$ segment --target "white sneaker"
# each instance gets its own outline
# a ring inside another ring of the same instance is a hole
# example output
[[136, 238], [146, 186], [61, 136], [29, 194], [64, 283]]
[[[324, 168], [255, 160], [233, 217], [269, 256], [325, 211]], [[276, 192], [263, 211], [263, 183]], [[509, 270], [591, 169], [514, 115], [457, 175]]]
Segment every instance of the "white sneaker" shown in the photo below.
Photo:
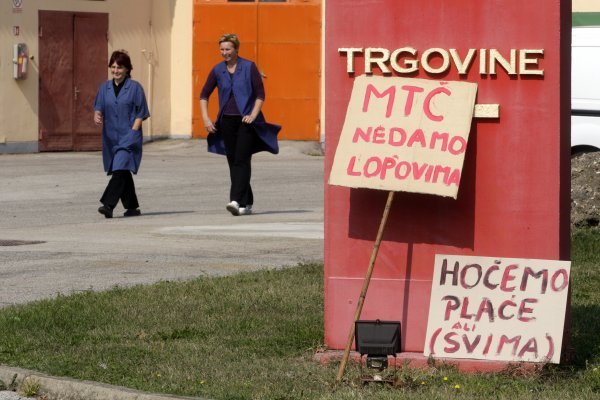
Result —
[[231, 214], [235, 216], [239, 216], [240, 214], [240, 210], [239, 203], [235, 201], [231, 201], [231, 202], [227, 204], [226, 208]]
[[248, 205], [245, 207], [240, 207], [239, 210], [239, 215], [248, 215], [252, 214], [252, 205]]

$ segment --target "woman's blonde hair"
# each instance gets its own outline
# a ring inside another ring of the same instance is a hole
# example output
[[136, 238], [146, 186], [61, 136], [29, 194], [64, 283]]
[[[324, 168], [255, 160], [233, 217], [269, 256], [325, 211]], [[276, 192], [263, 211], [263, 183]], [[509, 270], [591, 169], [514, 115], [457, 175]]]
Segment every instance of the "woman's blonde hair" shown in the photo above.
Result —
[[219, 45], [224, 42], [231, 42], [236, 50], [239, 50], [240, 42], [237, 35], [235, 34], [228, 33], [223, 35], [219, 38]]

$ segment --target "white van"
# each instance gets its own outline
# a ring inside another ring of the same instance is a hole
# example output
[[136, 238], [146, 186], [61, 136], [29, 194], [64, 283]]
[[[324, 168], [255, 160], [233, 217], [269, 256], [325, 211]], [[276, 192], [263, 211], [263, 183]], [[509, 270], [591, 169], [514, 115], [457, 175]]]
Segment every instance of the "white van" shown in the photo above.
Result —
[[600, 27], [573, 27], [572, 34], [571, 111], [571, 147], [572, 153], [600, 150]]

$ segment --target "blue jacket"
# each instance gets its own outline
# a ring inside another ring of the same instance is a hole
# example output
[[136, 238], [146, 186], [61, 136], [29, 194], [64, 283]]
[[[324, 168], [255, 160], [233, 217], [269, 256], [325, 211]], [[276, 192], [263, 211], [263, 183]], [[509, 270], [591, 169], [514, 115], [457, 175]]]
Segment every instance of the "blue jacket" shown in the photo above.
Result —
[[[249, 115], [253, 109], [256, 99], [256, 95], [253, 90], [251, 82], [251, 72], [252, 62], [242, 58], [238, 58], [237, 66], [232, 79], [227, 70], [225, 62], [221, 62], [214, 67], [214, 72], [217, 78], [217, 82], [219, 102], [219, 112], [216, 124], [217, 132], [208, 135], [207, 140], [209, 152], [225, 155], [226, 151], [223, 138], [219, 131], [219, 125], [225, 105], [233, 92], [236, 104], [239, 110], [242, 115]], [[277, 136], [282, 126], [267, 123], [261, 111], [252, 125], [261, 140], [255, 146], [253, 153], [264, 151], [268, 151], [274, 154], [279, 152]]]
[[104, 169], [108, 175], [117, 170], [128, 170], [137, 173], [141, 162], [142, 154], [143, 133], [141, 127], [137, 132], [131, 129], [136, 118], [147, 119], [150, 115], [142, 85], [128, 77], [124, 82], [118, 97], [115, 96], [112, 79], [107, 81], [100, 85], [94, 103], [94, 111], [100, 111], [104, 118], [102, 135], [103, 151], [102, 150]]

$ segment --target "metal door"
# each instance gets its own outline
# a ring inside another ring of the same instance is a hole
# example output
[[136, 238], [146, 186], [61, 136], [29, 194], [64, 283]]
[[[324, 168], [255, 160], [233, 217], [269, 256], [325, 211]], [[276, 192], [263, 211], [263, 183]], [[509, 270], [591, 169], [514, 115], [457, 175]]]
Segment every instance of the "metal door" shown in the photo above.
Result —
[[[212, 67], [221, 60], [217, 42], [218, 37], [225, 33], [236, 33], [241, 40], [240, 56], [254, 61], [263, 75], [266, 94], [266, 101], [263, 109], [268, 121], [283, 125], [279, 139], [306, 140], [319, 140], [320, 86], [320, 49], [321, 11], [320, 0], [248, 1], [208, 0], [196, 0], [194, 4], [193, 49], [193, 137], [206, 137], [199, 106], [199, 95], [207, 75]], [[218, 108], [217, 95], [213, 94], [209, 103], [209, 113], [214, 119]]]
[[39, 11], [39, 151], [84, 151], [101, 149], [101, 129], [93, 123], [93, 103], [98, 86], [107, 76], [107, 48], [108, 14], [92, 13], [81, 13], [50, 11]]

